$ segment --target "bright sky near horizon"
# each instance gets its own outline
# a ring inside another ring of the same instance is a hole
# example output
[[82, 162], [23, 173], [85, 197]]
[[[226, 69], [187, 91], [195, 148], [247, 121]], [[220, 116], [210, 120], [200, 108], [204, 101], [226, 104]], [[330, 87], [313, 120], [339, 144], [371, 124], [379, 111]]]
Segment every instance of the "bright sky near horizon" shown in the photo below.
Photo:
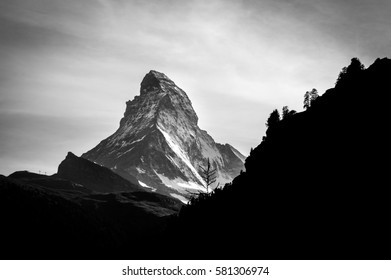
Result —
[[146, 1], [124, 0], [0, 0], [0, 174], [7, 175], [19, 169], [53, 174], [69, 150], [80, 156], [116, 130], [125, 110], [125, 102], [139, 94], [140, 81], [150, 69], [163, 72], [187, 93], [199, 118], [199, 126], [206, 131], [218, 142], [231, 144], [247, 156], [251, 147], [257, 146], [265, 132], [265, 121], [272, 110], [287, 105], [292, 109], [301, 111], [304, 92], [316, 87], [320, 94], [333, 85], [342, 67], [348, 65], [352, 57], [358, 57], [367, 67], [378, 57], [391, 56], [391, 2], [387, 0], [364, 1], [360, 0], [241, 0], [152, 0]]

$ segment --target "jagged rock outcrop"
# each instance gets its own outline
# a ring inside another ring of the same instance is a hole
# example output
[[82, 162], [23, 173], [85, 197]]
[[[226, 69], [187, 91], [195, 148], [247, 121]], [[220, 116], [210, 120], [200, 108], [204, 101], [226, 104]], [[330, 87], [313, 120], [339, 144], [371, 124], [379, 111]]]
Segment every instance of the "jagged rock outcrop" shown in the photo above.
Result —
[[141, 187], [132, 183], [111, 171], [108, 168], [100, 166], [83, 158], [78, 157], [69, 151], [67, 156], [59, 165], [57, 174], [55, 174], [55, 177], [64, 179], [76, 182], [93, 191], [106, 193], [121, 192], [127, 192], [142, 191]]
[[119, 129], [112, 135], [99, 143], [96, 147], [82, 155], [82, 157], [107, 167], [128, 180], [151, 190], [170, 195], [184, 201], [192, 193], [204, 190], [204, 181], [198, 172], [200, 166], [204, 165], [208, 157], [217, 171], [217, 184], [222, 185], [230, 181], [244, 169], [244, 156], [230, 145], [218, 145], [209, 134], [198, 127], [198, 118], [186, 93], [165, 75], [156, 71], [150, 71], [141, 82], [140, 95], [127, 102], [124, 116], [121, 120]]

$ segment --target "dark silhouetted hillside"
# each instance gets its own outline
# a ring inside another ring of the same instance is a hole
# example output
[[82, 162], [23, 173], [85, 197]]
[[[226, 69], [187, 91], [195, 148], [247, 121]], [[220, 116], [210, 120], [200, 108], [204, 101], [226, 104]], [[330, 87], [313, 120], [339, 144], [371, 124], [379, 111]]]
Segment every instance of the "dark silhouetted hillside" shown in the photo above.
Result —
[[[48, 176], [26, 172], [15, 172], [8, 177], [0, 176], [0, 216], [1, 226], [0, 237], [3, 242], [0, 252], [0, 259], [133, 259], [156, 258], [164, 253], [156, 250], [164, 240], [160, 239], [166, 225], [168, 216], [177, 213], [182, 205], [177, 199], [147, 191], [140, 191], [139, 187], [133, 185], [111, 171], [72, 154], [69, 154], [59, 167], [60, 173], [54, 176]], [[73, 179], [72, 180], [60, 178], [62, 176]], [[104, 190], [104, 194], [95, 190]], [[107, 192], [108, 189], [115, 192]], [[151, 250], [155, 250], [152, 256]]]
[[216, 191], [211, 197], [201, 196], [190, 205], [182, 208], [178, 218], [172, 220], [169, 235], [173, 232], [191, 242], [195, 240], [203, 245], [190, 246], [186, 258], [326, 259], [362, 259], [391, 258], [391, 231], [388, 226], [391, 215], [389, 172], [389, 143], [391, 78], [391, 59], [376, 59], [374, 64], [365, 70], [354, 58], [351, 65], [343, 69], [335, 86], [312, 101], [308, 109], [300, 113], [292, 114], [280, 121], [271, 122], [263, 140], [251, 153], [245, 163], [246, 170], [223, 189]]

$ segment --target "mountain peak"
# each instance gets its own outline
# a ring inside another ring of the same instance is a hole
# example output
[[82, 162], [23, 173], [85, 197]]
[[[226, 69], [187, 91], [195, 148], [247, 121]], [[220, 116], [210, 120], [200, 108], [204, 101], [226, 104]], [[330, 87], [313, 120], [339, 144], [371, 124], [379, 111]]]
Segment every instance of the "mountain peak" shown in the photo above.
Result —
[[67, 154], [66, 158], [70, 159], [77, 158], [77, 156], [71, 152], [69, 151]]
[[146, 74], [141, 83], [140, 93], [145, 93], [150, 91], [161, 90], [163, 89], [162, 86], [164, 84], [172, 86], [176, 84], [163, 73], [154, 70], [150, 70], [149, 73]]
[[187, 94], [164, 74], [157, 71], [151, 70], [144, 78], [141, 83], [140, 95], [135, 97], [132, 101], [128, 101], [124, 116], [121, 120], [119, 129], [112, 135], [100, 143], [97, 147], [81, 156], [109, 168], [126, 179], [134, 178], [142, 186], [161, 193], [170, 195], [185, 202], [190, 192], [204, 191], [204, 181], [198, 171], [199, 167], [204, 164], [205, 159], [209, 158], [217, 169], [217, 182], [223, 184], [232, 180], [244, 168], [242, 155], [238, 152], [229, 147], [222, 149], [206, 131], [201, 130], [198, 126], [198, 117]]
[[146, 76], [148, 75], [152, 75], [158, 79], [163, 79], [161, 80], [167, 79], [165, 80], [170, 80], [164, 73], [156, 71], [157, 70], [150, 70], [149, 73], [146, 74]]

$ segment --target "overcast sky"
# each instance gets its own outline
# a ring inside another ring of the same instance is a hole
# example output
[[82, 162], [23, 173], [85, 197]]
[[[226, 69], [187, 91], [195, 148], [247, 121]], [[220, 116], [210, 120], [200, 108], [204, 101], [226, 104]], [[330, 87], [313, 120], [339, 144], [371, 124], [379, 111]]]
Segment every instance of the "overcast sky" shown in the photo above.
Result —
[[229, 143], [247, 155], [251, 147], [257, 146], [265, 132], [265, 121], [272, 110], [286, 105], [301, 112], [304, 92], [316, 87], [320, 93], [333, 86], [341, 67], [348, 65], [352, 57], [358, 57], [367, 67], [378, 57], [391, 56], [391, 1], [387, 0], [295, 0], [224, 0], [139, 0], [0, 0], [0, 174], [7, 174], [17, 170], [54, 173], [68, 151], [81, 155], [117, 130], [125, 109], [125, 102], [139, 94], [140, 81], [150, 69], [163, 72], [188, 94], [199, 117], [199, 126], [206, 131], [219, 143]]

